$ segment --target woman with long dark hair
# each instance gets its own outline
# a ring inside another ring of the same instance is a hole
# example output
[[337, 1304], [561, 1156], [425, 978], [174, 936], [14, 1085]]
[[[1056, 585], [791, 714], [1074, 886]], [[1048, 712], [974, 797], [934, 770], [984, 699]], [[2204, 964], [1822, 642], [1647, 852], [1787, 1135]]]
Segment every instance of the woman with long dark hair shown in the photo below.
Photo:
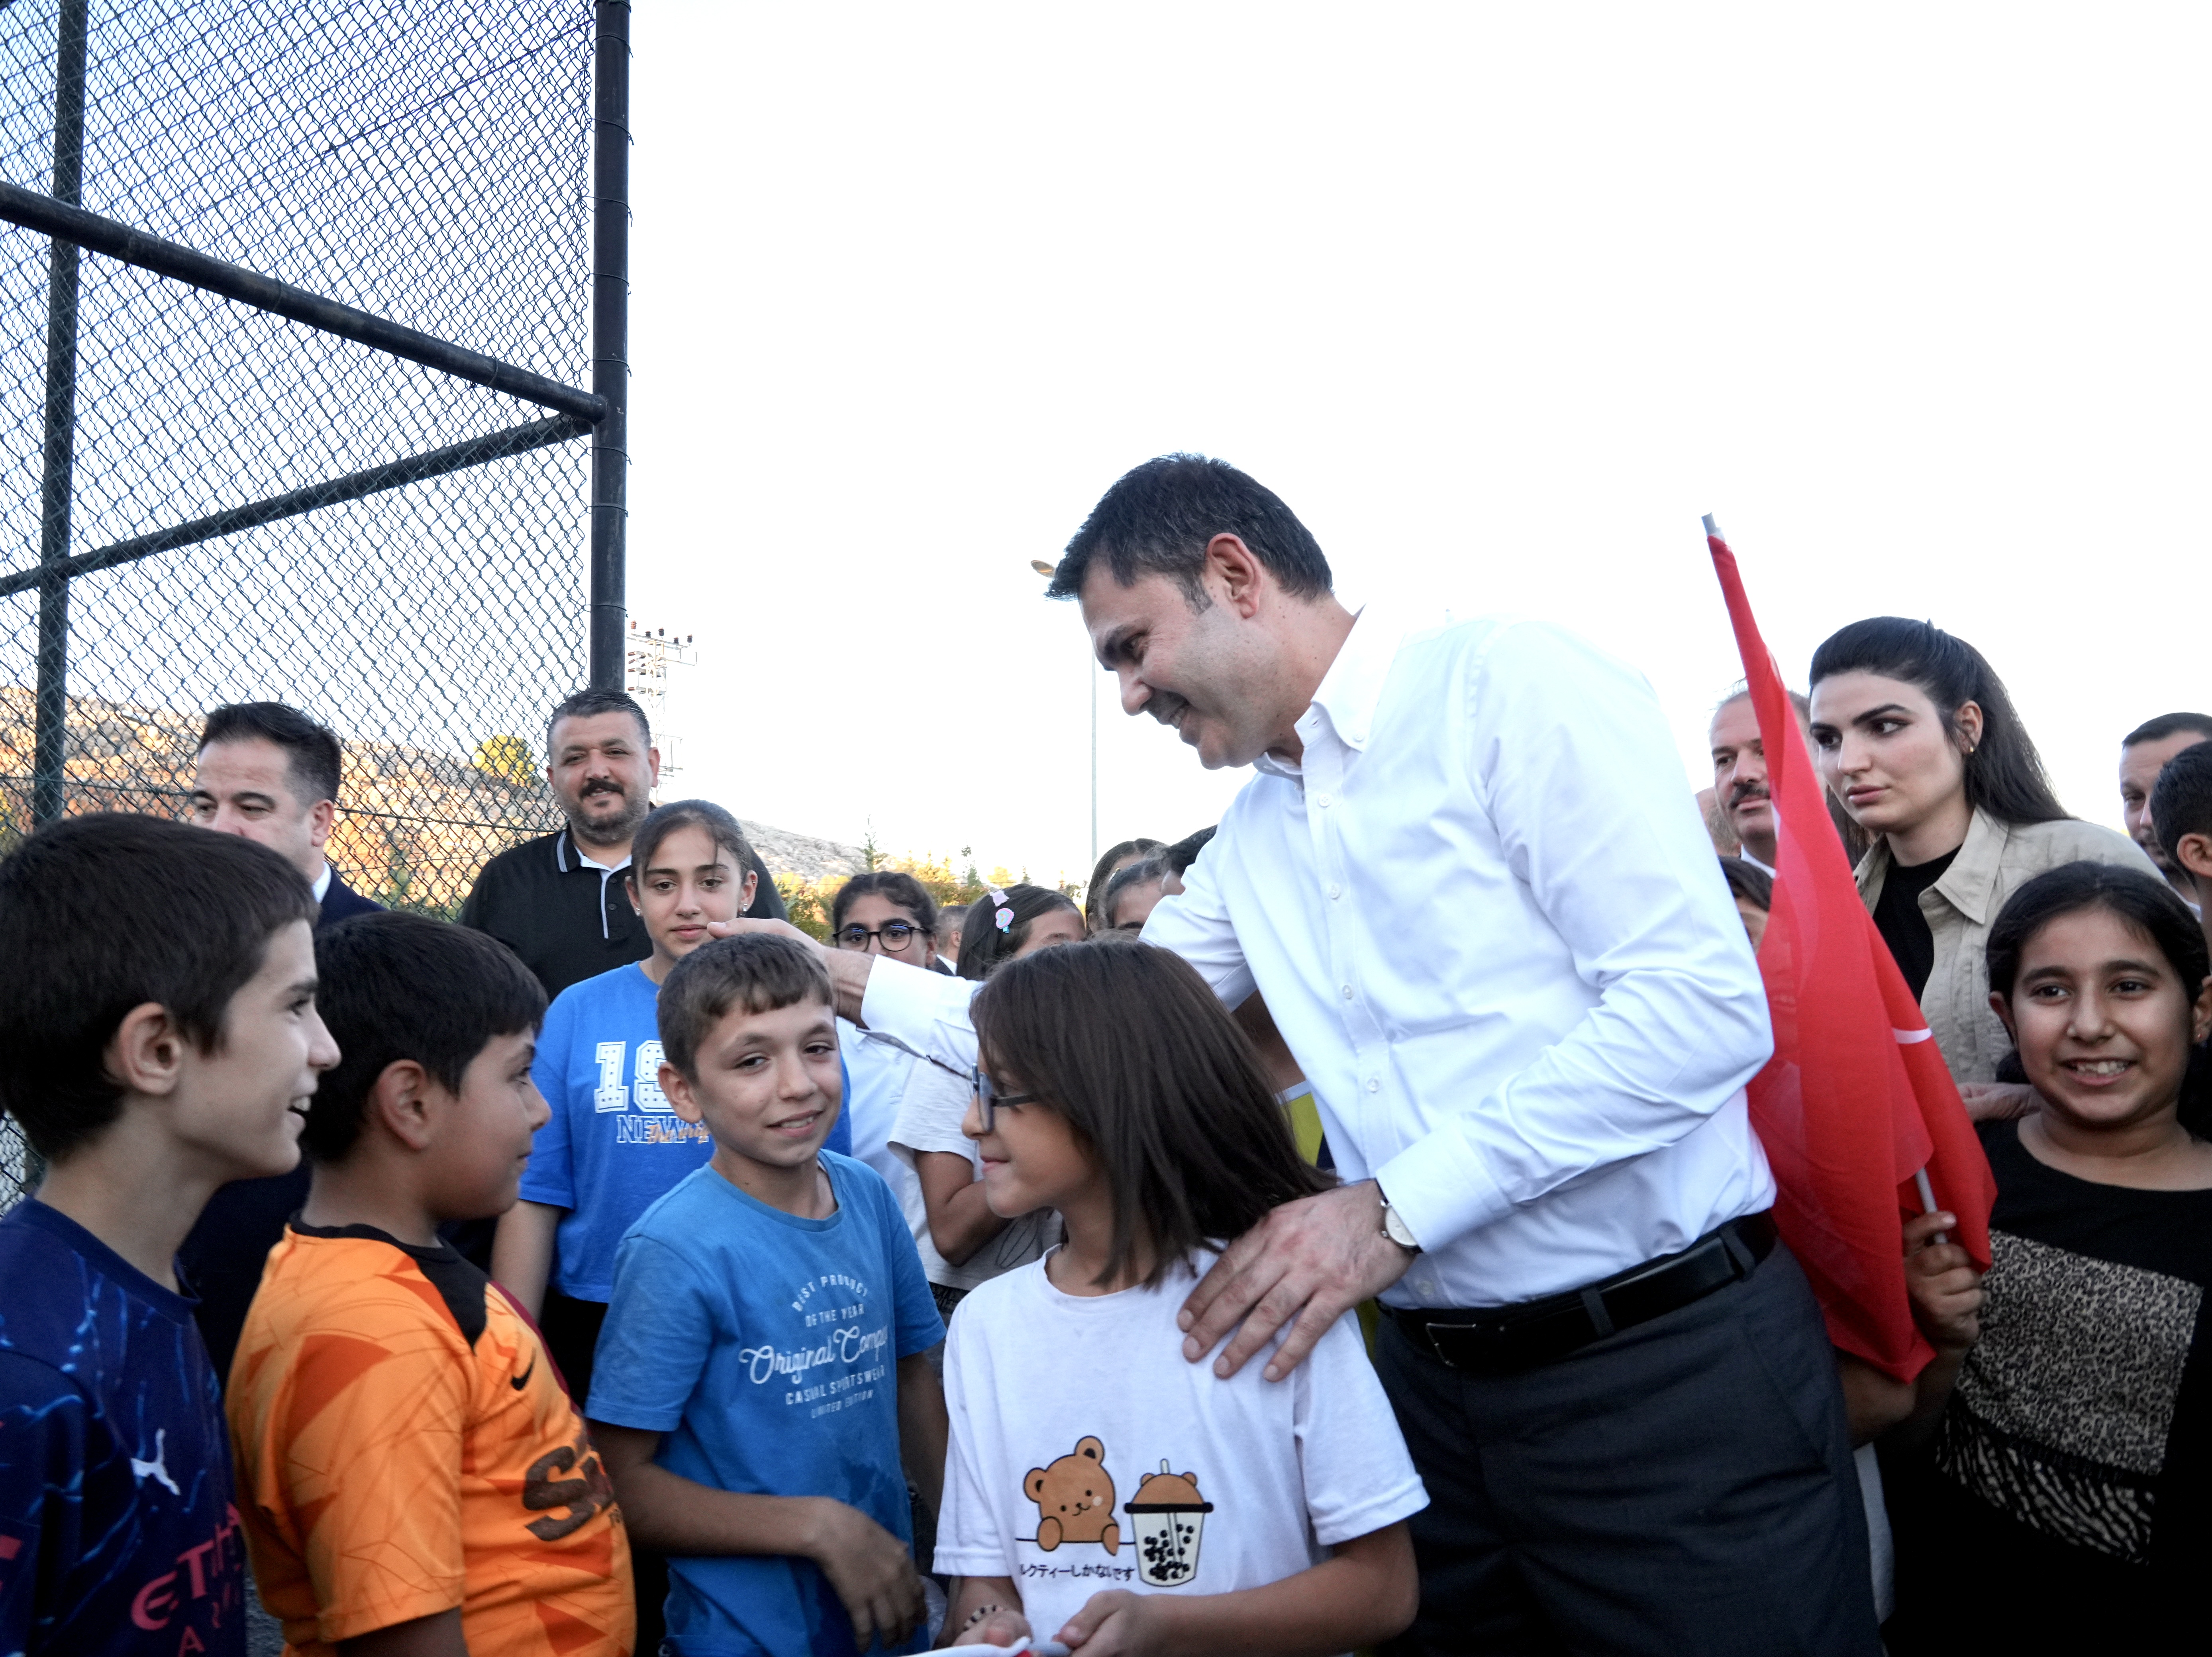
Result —
[[1811, 734], [1822, 781], [1875, 843], [1856, 868], [1859, 889], [1937, 1040], [1948, 1066], [1978, 1114], [2027, 1105], [2026, 1089], [1994, 1089], [1996, 1065], [2011, 1044], [1990, 1005], [1983, 952], [1990, 924], [2013, 890], [2048, 868], [2081, 859], [2151, 870], [2147, 858], [2124, 835], [2071, 818], [2059, 803], [2001, 679], [1975, 647], [1928, 622], [1885, 616], [1856, 622], [1834, 634], [1815, 650], [1811, 668]]

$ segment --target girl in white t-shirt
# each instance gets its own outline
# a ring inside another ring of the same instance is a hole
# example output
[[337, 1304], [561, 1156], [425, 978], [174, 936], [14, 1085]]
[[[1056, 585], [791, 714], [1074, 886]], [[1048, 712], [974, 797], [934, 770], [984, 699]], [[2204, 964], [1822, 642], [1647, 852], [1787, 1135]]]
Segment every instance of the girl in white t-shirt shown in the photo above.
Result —
[[1352, 1317], [1343, 1317], [1289, 1378], [1271, 1383], [1253, 1363], [1226, 1381], [1183, 1358], [1177, 1310], [1218, 1248], [1281, 1204], [1323, 1189], [1328, 1179], [1306, 1165], [1246, 1040], [1192, 967], [1143, 944], [1103, 941], [1012, 961], [990, 977], [972, 1004], [981, 1064], [965, 1129], [981, 1153], [988, 1203], [1000, 1215], [1057, 1209], [1067, 1239], [1048, 1257], [975, 1288], [952, 1320], [944, 1371], [951, 1431], [935, 1569], [957, 1578], [943, 1643], [1006, 1642], [1032, 1635], [1094, 1654], [1216, 1648], [1323, 1655], [1388, 1640], [1411, 1624], [1419, 1587], [1406, 1519], [1427, 1502]]

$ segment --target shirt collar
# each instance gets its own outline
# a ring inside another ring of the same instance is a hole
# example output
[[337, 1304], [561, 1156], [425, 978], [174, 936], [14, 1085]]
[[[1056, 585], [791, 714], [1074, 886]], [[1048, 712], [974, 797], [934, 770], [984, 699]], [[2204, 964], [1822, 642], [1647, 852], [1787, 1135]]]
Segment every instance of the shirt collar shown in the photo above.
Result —
[[[1974, 925], [1986, 924], [1991, 916], [1999, 866], [2009, 836], [2008, 827], [1978, 806], [1972, 811], [1967, 834], [1944, 874], [1930, 888]], [[1862, 895], [1871, 899], [1893, 862], [1886, 841], [1878, 840], [1856, 870], [1856, 883]]]
[[[1404, 632], [1383, 606], [1370, 603], [1356, 610], [1354, 623], [1317, 688], [1310, 707], [1295, 724], [1302, 742], [1310, 745], [1326, 726], [1344, 745], [1362, 752], [1370, 734], [1380, 697]], [[1254, 762], [1258, 770], [1293, 780], [1302, 778], [1303, 766], [1264, 753]]]
[[323, 901], [332, 883], [334, 872], [330, 865], [325, 860], [319, 874], [313, 883], [313, 895], [318, 904]]
[[556, 867], [561, 873], [568, 872], [572, 854], [579, 869], [595, 869], [605, 874], [622, 871], [630, 866], [632, 859], [627, 853], [619, 862], [612, 865], [603, 863], [584, 853], [568, 828], [564, 828], [556, 836], [555, 847]]

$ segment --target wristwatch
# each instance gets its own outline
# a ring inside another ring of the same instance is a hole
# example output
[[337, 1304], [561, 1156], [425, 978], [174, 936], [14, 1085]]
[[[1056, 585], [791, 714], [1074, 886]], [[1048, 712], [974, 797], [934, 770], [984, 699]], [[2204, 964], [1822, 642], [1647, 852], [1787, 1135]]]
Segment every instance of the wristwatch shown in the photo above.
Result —
[[1382, 1233], [1390, 1241], [1410, 1253], [1416, 1253], [1422, 1252], [1421, 1247], [1404, 1219], [1392, 1205], [1377, 1183], [1377, 1192], [1382, 1199], [1381, 1215]]

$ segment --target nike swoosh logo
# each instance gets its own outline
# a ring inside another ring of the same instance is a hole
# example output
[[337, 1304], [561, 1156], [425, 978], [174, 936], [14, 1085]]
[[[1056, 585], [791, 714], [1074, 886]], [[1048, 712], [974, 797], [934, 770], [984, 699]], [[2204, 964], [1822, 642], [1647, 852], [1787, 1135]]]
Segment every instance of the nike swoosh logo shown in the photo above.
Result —
[[523, 1389], [534, 1372], [537, 1358], [534, 1353], [531, 1363], [520, 1376], [510, 1377], [510, 1386], [518, 1392]]

